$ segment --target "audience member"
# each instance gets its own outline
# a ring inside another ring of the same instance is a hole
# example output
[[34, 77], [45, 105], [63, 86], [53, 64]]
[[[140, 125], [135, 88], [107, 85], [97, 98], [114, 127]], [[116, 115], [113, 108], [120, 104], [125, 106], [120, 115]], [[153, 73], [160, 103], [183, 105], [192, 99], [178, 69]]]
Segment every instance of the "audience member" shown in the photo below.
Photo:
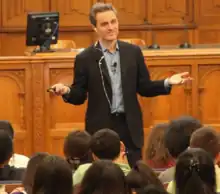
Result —
[[8, 165], [10, 159], [13, 154], [13, 143], [12, 139], [8, 134], [8, 133], [2, 130], [0, 130], [0, 179], [1, 183], [3, 181], [14, 180], [21, 181], [23, 177], [24, 171], [26, 169], [22, 168], [17, 168]]
[[[8, 164], [11, 166], [13, 166], [17, 168], [26, 168], [28, 163], [29, 159], [28, 157], [17, 153], [13, 153], [13, 154]], [[7, 132], [10, 137], [11, 137], [13, 141], [14, 139], [14, 130], [10, 122], [5, 120], [0, 120], [0, 130], [3, 130]]]
[[168, 124], [166, 123], [162, 123], [156, 125], [152, 128], [148, 137], [147, 143], [146, 154], [146, 163], [152, 168], [156, 170], [165, 169], [171, 167], [175, 165], [175, 163], [168, 150], [165, 145], [164, 140], [164, 136], [166, 128], [167, 130]]
[[218, 165], [216, 164], [217, 162], [220, 147], [219, 134], [216, 130], [210, 127], [202, 127], [194, 132], [191, 137], [190, 143], [190, 147], [193, 148], [201, 148], [205, 150], [212, 158], [215, 164], [216, 184], [216, 188], [219, 193], [220, 191], [220, 169]]
[[[195, 130], [199, 129], [202, 125], [200, 121], [190, 116], [182, 116], [178, 118], [170, 121], [167, 129], [165, 133], [165, 144], [169, 151], [169, 152], [174, 159], [178, 159], [176, 158], [189, 147], [191, 135]], [[160, 174], [159, 177], [162, 183], [166, 183], [172, 181], [174, 177], [175, 167], [171, 167]]]
[[72, 171], [67, 161], [66, 161], [60, 157], [56, 156], [46, 156], [36, 169], [36, 173], [35, 173], [32, 191], [32, 194], [73, 194], [72, 175]]
[[[120, 138], [118, 134], [112, 130], [108, 129], [102, 129], [93, 134], [91, 142], [91, 149], [94, 160], [110, 160], [117, 164], [122, 170], [125, 174], [126, 176], [130, 170], [130, 168], [126, 159], [125, 147], [123, 143], [120, 140]], [[90, 163], [86, 164], [80, 165], [76, 171], [73, 176], [73, 182], [74, 186], [81, 183], [81, 179], [82, 180], [84, 175], [87, 170], [92, 164], [93, 163]]]
[[118, 165], [114, 164], [112, 161], [104, 160], [98, 160], [100, 161], [95, 161], [87, 171], [82, 181], [80, 189], [79, 194], [131, 194], [131, 190], [129, 189], [125, 179], [125, 175], [124, 174]]
[[92, 161], [92, 157], [90, 149], [91, 140], [91, 136], [88, 132], [80, 130], [77, 130], [70, 132], [67, 136], [64, 141], [64, 154], [73, 171], [75, 171], [78, 167], [78, 166], [82, 164], [91, 163]]
[[177, 161], [176, 166], [175, 177], [173, 182], [168, 185], [167, 191], [172, 194], [215, 194], [216, 192], [216, 182], [215, 167], [213, 161], [213, 160], [210, 156], [205, 150], [198, 148], [189, 148], [189, 149], [182, 153], [179, 157]]
[[132, 190], [136, 191], [149, 185], [154, 185], [161, 189], [165, 191], [163, 184], [160, 181], [157, 176], [151, 168], [146, 165], [143, 161], [138, 161], [136, 164], [128, 174], [126, 177], [126, 180], [129, 186]]
[[20, 187], [13, 190], [11, 194], [24, 194], [29, 193], [27, 194], [32, 194], [32, 190], [34, 178], [36, 170], [38, 166], [43, 160], [46, 156], [50, 156], [49, 155], [48, 153], [35, 153], [30, 159], [28, 163], [26, 171], [24, 175], [23, 183], [23, 187]]

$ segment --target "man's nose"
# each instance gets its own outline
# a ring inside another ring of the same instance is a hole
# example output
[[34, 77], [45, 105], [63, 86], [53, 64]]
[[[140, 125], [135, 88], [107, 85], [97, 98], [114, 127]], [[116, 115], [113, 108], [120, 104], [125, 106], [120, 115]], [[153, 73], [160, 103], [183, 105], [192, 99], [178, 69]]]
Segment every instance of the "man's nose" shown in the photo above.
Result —
[[109, 22], [108, 29], [111, 30], [113, 29], [113, 25], [110, 23]]

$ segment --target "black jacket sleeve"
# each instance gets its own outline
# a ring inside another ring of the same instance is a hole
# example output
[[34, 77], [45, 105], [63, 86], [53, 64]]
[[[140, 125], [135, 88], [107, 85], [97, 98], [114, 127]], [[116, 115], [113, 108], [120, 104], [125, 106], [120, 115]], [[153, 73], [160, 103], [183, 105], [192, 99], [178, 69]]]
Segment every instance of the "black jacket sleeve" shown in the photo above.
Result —
[[62, 96], [65, 102], [75, 105], [80, 105], [84, 103], [87, 98], [88, 80], [86, 69], [85, 67], [87, 62], [86, 62], [84, 58], [78, 54], [75, 59], [74, 70], [73, 75], [74, 73], [73, 83], [70, 87], [70, 93]]
[[140, 48], [138, 46], [137, 49], [137, 55], [136, 53], [137, 59], [138, 70], [137, 81], [137, 92], [142, 96], [148, 97], [152, 97], [160, 95], [165, 95], [170, 94], [171, 88], [172, 87], [165, 87], [164, 82], [166, 80], [162, 80], [152, 81], [150, 78], [149, 72], [145, 63], [144, 58], [144, 57]]

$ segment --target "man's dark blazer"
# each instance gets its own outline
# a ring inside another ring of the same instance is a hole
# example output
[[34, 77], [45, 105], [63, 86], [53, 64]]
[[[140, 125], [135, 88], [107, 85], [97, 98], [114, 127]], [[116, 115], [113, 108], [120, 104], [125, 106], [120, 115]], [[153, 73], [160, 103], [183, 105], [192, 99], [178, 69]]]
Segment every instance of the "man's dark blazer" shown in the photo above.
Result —
[[[164, 80], [155, 81], [151, 81], [144, 59], [141, 49], [137, 46], [125, 42], [119, 41], [118, 42], [120, 57], [121, 73], [122, 89], [126, 118], [129, 132], [135, 145], [139, 148], [143, 147], [143, 129], [142, 112], [137, 97], [137, 93], [146, 97], [152, 97], [160, 95], [165, 95], [170, 93], [170, 89], [164, 88]], [[85, 119], [86, 130], [91, 134], [102, 128], [111, 128], [111, 113], [109, 104], [105, 95], [99, 67], [98, 63], [103, 55], [100, 45], [98, 43], [87, 48], [76, 56], [74, 68], [74, 78], [69, 95], [63, 95], [64, 101], [75, 105], [79, 105], [84, 103], [88, 95], [88, 105]], [[110, 100], [112, 99], [112, 91], [110, 78], [105, 60], [102, 60], [101, 68], [103, 73], [104, 82], [107, 93]]]

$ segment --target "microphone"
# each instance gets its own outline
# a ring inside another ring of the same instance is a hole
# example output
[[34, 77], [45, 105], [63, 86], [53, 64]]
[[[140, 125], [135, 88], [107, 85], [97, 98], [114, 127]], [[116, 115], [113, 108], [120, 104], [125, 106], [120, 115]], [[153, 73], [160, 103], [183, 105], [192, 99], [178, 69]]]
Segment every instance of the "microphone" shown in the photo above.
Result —
[[152, 37], [152, 45], [149, 46], [148, 49], [160, 49], [160, 47], [156, 42], [156, 34], [153, 29], [153, 25], [154, 24], [150, 23], [151, 27]]
[[182, 17], [182, 21], [184, 26], [184, 43], [180, 44], [179, 47], [182, 48], [186, 49], [187, 48], [191, 48], [191, 46], [188, 41], [188, 29], [187, 25], [185, 21], [185, 17]]
[[111, 67], [113, 67], [111, 69], [114, 75], [116, 73], [117, 63], [115, 61]]

